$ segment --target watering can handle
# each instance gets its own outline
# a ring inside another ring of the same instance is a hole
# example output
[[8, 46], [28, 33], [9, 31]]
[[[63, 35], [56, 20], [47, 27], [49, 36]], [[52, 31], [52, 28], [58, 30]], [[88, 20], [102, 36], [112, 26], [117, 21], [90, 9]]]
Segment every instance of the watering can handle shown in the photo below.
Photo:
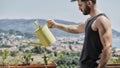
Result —
[[34, 24], [37, 26], [37, 27], [41, 29], [41, 26], [40, 25], [36, 20]]

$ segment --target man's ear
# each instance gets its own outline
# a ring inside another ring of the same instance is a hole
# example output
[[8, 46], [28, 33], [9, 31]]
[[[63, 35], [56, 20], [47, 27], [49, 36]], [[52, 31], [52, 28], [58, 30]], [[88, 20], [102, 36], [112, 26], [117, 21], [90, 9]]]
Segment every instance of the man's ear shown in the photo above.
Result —
[[90, 0], [87, 2], [87, 4], [89, 7], [93, 5], [92, 1]]

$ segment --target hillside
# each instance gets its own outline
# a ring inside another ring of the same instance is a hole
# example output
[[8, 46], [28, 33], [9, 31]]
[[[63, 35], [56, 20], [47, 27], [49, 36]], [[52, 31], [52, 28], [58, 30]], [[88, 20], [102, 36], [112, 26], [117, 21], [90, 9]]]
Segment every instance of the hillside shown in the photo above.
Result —
[[[9, 31], [7, 30], [11, 31], [10, 30], [20, 31], [22, 33], [28, 33], [33, 34], [37, 27], [33, 24], [35, 23], [33, 22], [38, 21], [42, 26], [48, 23], [46, 23], [46, 20], [42, 19], [1, 19], [0, 22], [0, 29], [4, 31]], [[60, 36], [58, 37], [63, 36], [74, 36], [78, 37], [79, 35], [80, 34], [75, 35], [77, 34], [72, 34], [65, 32], [64, 32], [60, 30], [54, 29], [50, 29], [53, 33], [55, 36]], [[60, 23], [69, 25], [70, 24], [77, 24], [77, 23], [69, 21], [59, 20], [54, 20]], [[117, 32], [117, 31], [113, 29], [113, 37], [117, 37], [120, 36], [120, 32]]]

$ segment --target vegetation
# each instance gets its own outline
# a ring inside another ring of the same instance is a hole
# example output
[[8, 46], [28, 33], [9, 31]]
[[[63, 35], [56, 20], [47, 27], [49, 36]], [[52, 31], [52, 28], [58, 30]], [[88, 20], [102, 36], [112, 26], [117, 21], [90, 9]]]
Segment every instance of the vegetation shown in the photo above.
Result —
[[116, 58], [118, 59], [111, 59], [110, 58], [109, 63], [113, 64], [117, 64], [120, 63], [120, 57]]
[[4, 50], [1, 57], [2, 57], [2, 64], [3, 66], [6, 65], [5, 59], [6, 60], [7, 59], [9, 55], [9, 51], [5, 50]]
[[32, 54], [33, 53], [27, 53], [29, 54], [24, 54], [23, 57], [23, 65], [30, 65], [31, 61], [33, 61]]
[[[48, 62], [53, 62], [57, 64], [57, 68], [78, 68], [79, 64], [79, 59], [81, 54], [78, 50], [78, 52], [70, 51], [71, 52], [62, 51], [64, 52], [51, 51], [45, 48], [39, 47], [38, 48], [37, 47], [33, 48], [32, 52], [28, 53], [25, 53], [22, 57], [22, 62], [24, 65], [28, 65], [32, 63], [30, 62], [33, 62], [33, 59], [36, 59], [32, 57], [32, 54], [39, 54], [41, 59], [43, 59], [43, 61], [47, 66]], [[11, 52], [10, 52], [6, 50], [4, 51], [3, 51], [0, 58], [2, 58], [2, 65], [5, 65], [7, 61], [8, 62], [11, 62], [5, 59], [8, 59], [8, 56], [15, 57], [19, 56], [17, 55], [20, 53], [18, 52], [17, 51], [18, 54], [15, 53], [17, 52]], [[110, 59], [109, 63], [115, 63], [113, 64], [120, 63], [120, 57], [117, 59]], [[15, 60], [10, 59], [13, 61], [10, 63], [17, 64], [19, 63], [21, 59], [19, 57], [19, 60], [16, 60], [14, 57], [13, 59]], [[41, 61], [40, 59], [39, 61]]]
[[57, 59], [55, 61], [58, 67], [59, 68], [78, 68], [79, 64], [79, 60], [80, 52], [71, 52], [73, 51], [69, 52], [64, 52], [64, 51], [60, 53], [58, 53]]

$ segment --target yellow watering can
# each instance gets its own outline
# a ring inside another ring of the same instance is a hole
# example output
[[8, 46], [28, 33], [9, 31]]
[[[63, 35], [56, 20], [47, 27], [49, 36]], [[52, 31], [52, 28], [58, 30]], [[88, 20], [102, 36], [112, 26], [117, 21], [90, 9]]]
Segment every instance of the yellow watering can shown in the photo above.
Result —
[[46, 47], [47, 46], [49, 46], [56, 41], [56, 40], [52, 33], [49, 29], [47, 25], [42, 26], [44, 27], [40, 26], [40, 25], [36, 20], [35, 25], [37, 26], [37, 30], [34, 31], [36, 32], [34, 32], [36, 36], [40, 41], [41, 43], [39, 44]]
[[37, 28], [34, 33], [38, 39], [39, 39], [40, 43], [32, 42], [24, 42], [24, 43], [38, 45], [46, 47], [49, 46], [55, 42], [56, 40], [52, 33], [47, 26], [47, 25], [42, 26], [44, 27], [40, 26], [40, 25], [36, 20], [35, 24], [37, 27]]

